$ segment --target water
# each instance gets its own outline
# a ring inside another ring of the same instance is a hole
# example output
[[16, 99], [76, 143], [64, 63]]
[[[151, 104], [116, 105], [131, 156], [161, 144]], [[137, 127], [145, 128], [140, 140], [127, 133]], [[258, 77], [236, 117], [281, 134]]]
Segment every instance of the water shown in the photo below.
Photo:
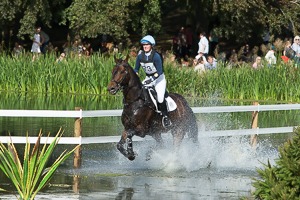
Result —
[[[267, 161], [269, 158], [272, 164], [278, 156], [278, 152], [268, 140], [261, 141], [256, 151], [250, 146], [247, 137], [233, 137], [229, 138], [201, 138], [199, 147], [185, 139], [182, 146], [175, 152], [170, 141], [166, 141], [165, 148], [153, 151], [151, 160], [146, 161], [146, 155], [149, 149], [155, 144], [154, 141], [142, 142], [134, 142], [134, 149], [138, 155], [135, 161], [129, 161], [116, 150], [114, 144], [98, 145], [83, 145], [83, 160], [81, 169], [72, 169], [72, 159], [59, 169], [55, 176], [51, 181], [51, 187], [45, 189], [36, 199], [87, 199], [125, 199], [132, 200], [147, 199], [151, 200], [160, 199], [239, 199], [242, 197], [249, 197], [253, 189], [251, 185], [252, 178], [257, 178], [256, 168], [261, 166], [260, 161]], [[2, 196], [1, 199], [11, 199], [11, 195]]]
[[[72, 158], [68, 159], [58, 170], [50, 183], [50, 187], [45, 188], [36, 198], [48, 200], [57, 199], [122, 199], [135, 200], [146, 199], [150, 200], [165, 199], [182, 199], [186, 200], [203, 199], [238, 199], [251, 196], [253, 178], [258, 178], [256, 168], [262, 167], [261, 162], [265, 163], [269, 160], [273, 165], [278, 155], [277, 147], [289, 138], [289, 134], [282, 134], [278, 136], [267, 135], [259, 138], [259, 143], [256, 150], [249, 146], [249, 136], [212, 138], [202, 137], [201, 132], [205, 130], [217, 130], [250, 128], [251, 113], [227, 113], [223, 114], [197, 115], [199, 126], [199, 142], [198, 146], [185, 139], [180, 149], [173, 150], [171, 135], [167, 135], [168, 140], [165, 141], [165, 148], [154, 150], [151, 155], [151, 160], [146, 161], [148, 151], [155, 145], [154, 140], [139, 142], [134, 142], [134, 149], [138, 156], [135, 161], [130, 161], [118, 152], [114, 144], [98, 144], [82, 145], [82, 167], [74, 170]], [[38, 130], [42, 127], [48, 131], [54, 132], [63, 126], [66, 131], [66, 136], [72, 135], [74, 119], [39, 119], [1, 118], [2, 131], [10, 129], [17, 135], [23, 135], [26, 130]], [[122, 128], [119, 117], [84, 119], [83, 126], [84, 136], [120, 135]], [[264, 120], [268, 114], [260, 114], [260, 127], [273, 127], [269, 125], [277, 122], [276, 126], [295, 125], [298, 119], [296, 114], [282, 111], [272, 115], [273, 119]], [[0, 172], [0, 187], [11, 188], [7, 179]], [[96, 103], [91, 104], [87, 101], [89, 105], [80, 105], [92, 109], [112, 109], [105, 105], [99, 106], [99, 108], [93, 107]], [[18, 199], [14, 196], [1, 193], [0, 199]], [[48, 109], [58, 102], [45, 105], [41, 103], [38, 109]], [[9, 107], [13, 109], [30, 109], [30, 105], [22, 104], [27, 106]], [[208, 106], [195, 103], [190, 106]], [[60, 145], [59, 149], [69, 148], [65, 145]], [[68, 109], [74, 108], [74, 105], [68, 105]], [[120, 109], [116, 105], [113, 109]], [[287, 124], [279, 125], [278, 122]], [[37, 135], [32, 131], [31, 135]], [[213, 102], [211, 106], [217, 105]], [[7, 109], [5, 104], [3, 109]], [[57, 109], [61, 109], [58, 105]]]

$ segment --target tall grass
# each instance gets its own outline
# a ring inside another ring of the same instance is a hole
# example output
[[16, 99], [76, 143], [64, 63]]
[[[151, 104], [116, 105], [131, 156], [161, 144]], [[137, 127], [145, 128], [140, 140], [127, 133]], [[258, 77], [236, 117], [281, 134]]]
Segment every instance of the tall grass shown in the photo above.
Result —
[[[300, 78], [299, 69], [289, 65], [281, 64], [271, 68], [267, 67], [255, 70], [248, 66], [242, 66], [238, 68], [229, 69], [224, 66], [217, 67], [218, 69], [209, 71], [202, 74], [195, 73], [192, 68], [180, 68], [172, 63], [165, 63], [165, 72], [168, 83], [167, 87], [169, 91], [179, 93], [185, 96], [194, 96], [206, 98], [215, 97], [230, 99], [253, 100], [292, 101], [300, 101], [300, 91], [297, 89], [300, 84]], [[106, 88], [111, 76], [111, 70], [114, 64], [114, 58], [106, 58], [96, 54], [88, 58], [68, 58], [66, 62], [55, 63], [56, 56], [50, 55], [42, 57], [32, 63], [30, 55], [14, 58], [4, 55], [0, 56], [0, 90], [5, 91], [44, 93], [45, 94], [83, 94], [104, 95], [108, 94]], [[129, 63], [134, 66], [134, 58], [132, 58]], [[141, 73], [142, 78], [145, 74]]]

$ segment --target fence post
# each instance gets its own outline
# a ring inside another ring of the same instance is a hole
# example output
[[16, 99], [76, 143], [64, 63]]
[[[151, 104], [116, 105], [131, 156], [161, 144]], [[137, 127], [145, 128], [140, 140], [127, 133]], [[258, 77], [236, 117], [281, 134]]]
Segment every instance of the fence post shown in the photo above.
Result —
[[[258, 126], [258, 111], [254, 111], [252, 114], [252, 129], [256, 129]], [[250, 143], [253, 148], [256, 148], [257, 144], [257, 136], [258, 138], [257, 134], [253, 134], [255, 135], [251, 135], [250, 139]], [[252, 104], [256, 106], [260, 104], [258, 102], [254, 102], [254, 103]]]
[[[75, 119], [74, 130], [74, 137], [80, 137], [82, 134], [82, 120], [81, 118], [77, 118]], [[81, 165], [81, 152], [82, 150], [80, 145], [74, 152], [74, 166], [75, 168], [79, 168]], [[83, 109], [80, 107], [75, 107], [75, 111], [76, 109], [77, 111]]]

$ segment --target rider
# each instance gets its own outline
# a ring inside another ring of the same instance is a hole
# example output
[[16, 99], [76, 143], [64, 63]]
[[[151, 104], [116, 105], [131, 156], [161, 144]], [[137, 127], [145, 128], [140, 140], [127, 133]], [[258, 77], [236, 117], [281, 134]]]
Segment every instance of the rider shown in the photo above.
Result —
[[134, 71], [138, 74], [141, 65], [146, 74], [146, 78], [142, 82], [144, 86], [154, 86], [157, 93], [158, 108], [163, 116], [162, 121], [163, 126], [166, 127], [171, 126], [171, 122], [168, 116], [168, 112], [166, 102], [165, 100], [166, 82], [165, 76], [163, 70], [163, 63], [162, 58], [153, 48], [155, 45], [155, 40], [151, 35], [147, 35], [140, 40], [140, 42], [143, 48], [140, 52], [137, 57]]

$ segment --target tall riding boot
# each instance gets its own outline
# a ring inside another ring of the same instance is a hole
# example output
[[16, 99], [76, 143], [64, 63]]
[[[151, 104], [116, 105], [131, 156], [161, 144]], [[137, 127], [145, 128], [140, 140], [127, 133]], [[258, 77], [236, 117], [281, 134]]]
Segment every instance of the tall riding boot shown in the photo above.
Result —
[[166, 101], [161, 102], [163, 103], [158, 103], [159, 105], [159, 109], [161, 112], [163, 117], [162, 119], [162, 123], [165, 128], [167, 128], [172, 125], [172, 123], [169, 118], [168, 116], [168, 112], [167, 108]]
[[146, 87], [142, 87], [144, 88], [142, 89], [145, 102], [145, 105], [151, 105], [151, 101], [148, 93], [148, 89]]

